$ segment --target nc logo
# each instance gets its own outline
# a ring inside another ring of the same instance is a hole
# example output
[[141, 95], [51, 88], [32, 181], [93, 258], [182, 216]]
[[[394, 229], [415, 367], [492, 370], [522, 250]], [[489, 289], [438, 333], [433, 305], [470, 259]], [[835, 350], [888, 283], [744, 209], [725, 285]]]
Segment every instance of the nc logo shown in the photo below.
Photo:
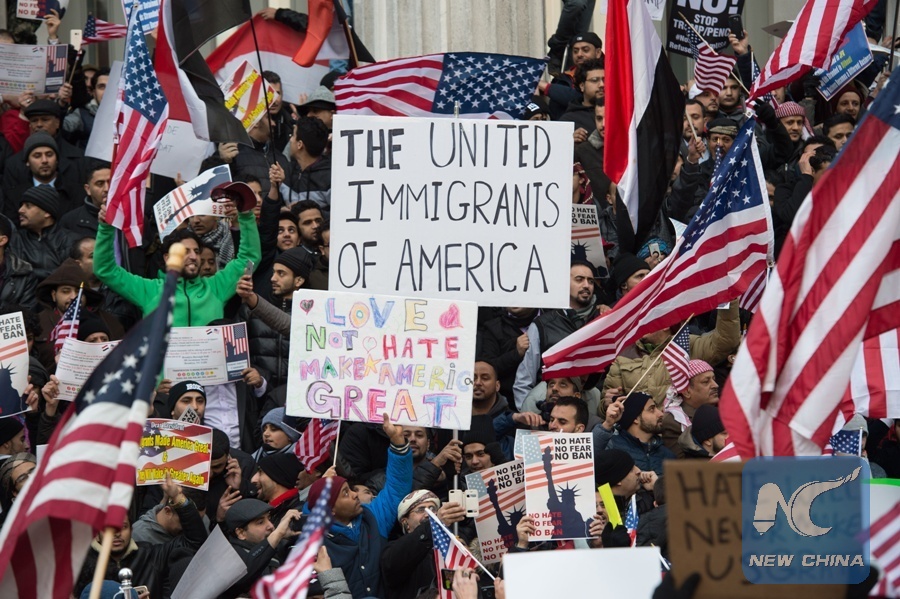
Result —
[[767, 483], [760, 488], [757, 499], [753, 523], [754, 527], [760, 535], [764, 534], [774, 526], [778, 508], [782, 509], [792, 530], [799, 535], [805, 537], [817, 537], [827, 534], [832, 527], [823, 528], [812, 522], [810, 511], [814, 500], [821, 495], [856, 479], [861, 471], [861, 467], [857, 467], [851, 474], [834, 480], [809, 482], [796, 489], [787, 502], [778, 485], [774, 483]]

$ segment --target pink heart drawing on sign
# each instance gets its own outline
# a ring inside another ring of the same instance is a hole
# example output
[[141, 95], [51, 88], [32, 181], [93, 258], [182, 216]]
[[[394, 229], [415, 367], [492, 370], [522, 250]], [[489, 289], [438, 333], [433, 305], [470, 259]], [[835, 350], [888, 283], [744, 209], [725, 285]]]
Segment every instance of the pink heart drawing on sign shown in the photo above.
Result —
[[307, 299], [309, 300], [303, 300], [299, 303], [300, 307], [304, 312], [308, 314], [312, 308], [314, 304], [314, 300], [313, 300]]
[[458, 308], [455, 304], [451, 304], [450, 308], [447, 311], [440, 315], [439, 322], [442, 327], [446, 329], [458, 328], [462, 327], [460, 320], [460, 312]]

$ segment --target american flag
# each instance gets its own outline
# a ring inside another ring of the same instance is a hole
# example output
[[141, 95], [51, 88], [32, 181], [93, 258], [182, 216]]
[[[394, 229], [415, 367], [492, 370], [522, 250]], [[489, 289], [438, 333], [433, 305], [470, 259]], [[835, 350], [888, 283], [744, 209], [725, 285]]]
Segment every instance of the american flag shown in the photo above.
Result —
[[284, 564], [272, 573], [260, 579], [252, 588], [253, 599], [279, 599], [284, 598], [305, 599], [311, 578], [313, 567], [331, 521], [331, 511], [328, 505], [333, 478], [328, 477], [325, 482], [325, 487], [304, 525], [301, 534]]
[[112, 165], [112, 173], [108, 194], [107, 221], [122, 230], [130, 246], [134, 247], [142, 242], [145, 184], [149, 170], [157, 151], [168, 118], [168, 105], [154, 70], [140, 23], [144, 11], [136, 10], [132, 12], [126, 44], [125, 65], [119, 84], [117, 100], [117, 124], [119, 137]]
[[710, 462], [728, 462], [741, 461], [741, 458], [733, 442], [729, 442], [720, 451], [710, 458]]
[[888, 597], [900, 597], [900, 502], [896, 502], [891, 509], [889, 509], [880, 517], [871, 524], [869, 534], [871, 555], [876, 558], [882, 571], [882, 577], [880, 581], [870, 594], [870, 596]]
[[853, 431], [853, 430], [846, 431], [842, 430], [831, 436], [823, 451], [823, 455], [832, 455], [843, 454], [860, 456], [862, 452], [862, 429]]
[[616, 304], [615, 308], [564, 339], [543, 354], [544, 378], [579, 376], [601, 370], [626, 348], [647, 333], [657, 331], [699, 313], [703, 313], [739, 296], [764, 269], [772, 253], [772, 228], [767, 195], [753, 130], [756, 121], [750, 118], [739, 133], [719, 170], [715, 171], [711, 189], [669, 256]]
[[54, 353], [58, 354], [61, 350], [66, 339], [71, 337], [77, 338], [80, 320], [81, 303], [83, 287], [79, 289], [77, 297], [70, 303], [62, 317], [50, 334], [50, 338], [54, 343]]
[[624, 524], [631, 540], [631, 545], [633, 548], [636, 544], [636, 538], [639, 519], [636, 502], [636, 495], [632, 495], [625, 516]]
[[247, 324], [242, 322], [232, 325], [227, 325], [222, 328], [224, 338], [226, 343], [232, 346], [235, 355], [241, 355], [249, 352], [246, 325]]
[[720, 410], [725, 427], [743, 458], [761, 455], [819, 455], [833, 431], [861, 341], [900, 326], [900, 250], [900, 110], [900, 70], [874, 102], [851, 139], [799, 209], [765, 293], [722, 393]]
[[844, 36], [877, 4], [879, 0], [807, 0], [787, 33], [766, 64], [760, 77], [756, 79], [749, 93], [749, 100], [754, 100], [801, 77], [811, 67], [827, 69], [834, 53]]
[[0, 535], [0, 564], [4, 564], [0, 584], [0, 596], [27, 599], [48, 598], [65, 599], [69, 597], [95, 532], [109, 527], [120, 528], [127, 516], [132, 497], [139, 446], [150, 398], [163, 365], [172, 319], [176, 273], [169, 271], [158, 308], [134, 327], [120, 344], [98, 365], [58, 424], [42, 459], [13, 505]]
[[667, 344], [662, 353], [661, 357], [664, 362], [673, 386], [679, 393], [688, 387], [690, 379], [690, 375], [688, 371], [688, 364], [690, 360], [690, 339], [687, 327], [683, 327], [677, 335]]
[[759, 274], [750, 284], [747, 290], [741, 296], [739, 302], [739, 308], [750, 312], [755, 313], [761, 299], [767, 283], [770, 270], [768, 268]]
[[340, 428], [340, 420], [329, 420], [312, 418], [295, 447], [295, 454], [309, 473], [328, 460], [330, 444], [337, 438]]
[[337, 108], [342, 114], [360, 114], [390, 116], [454, 116], [455, 102], [459, 102], [459, 115], [466, 118], [493, 118], [516, 119], [520, 118], [534, 91], [544, 68], [544, 60], [524, 57], [470, 52], [456, 52], [390, 60], [356, 68], [336, 81], [334, 92]]
[[101, 42], [126, 37], [127, 31], [127, 26], [111, 23], [98, 19], [89, 13], [83, 31], [83, 44], [88, 44]]
[[47, 59], [47, 78], [57, 78], [65, 75], [68, 55], [68, 46], [63, 44], [57, 44], [48, 46]]
[[[447, 529], [437, 518], [431, 510], [427, 510], [430, 520], [433, 542], [437, 576], [444, 569], [452, 570], [463, 569], [477, 569], [481, 566], [464, 545], [455, 537]], [[439, 583], [439, 590], [441, 599], [451, 599], [456, 596], [450, 591], [445, 590]]]
[[[756, 82], [759, 78], [761, 73], [758, 65], [751, 52], [751, 77], [753, 82]], [[777, 103], [771, 93], [768, 92], [760, 96], [762, 100], [771, 104], [777, 108]]]
[[487, 486], [492, 479], [496, 485], [498, 467], [506, 470], [511, 468], [509, 475], [513, 481], [518, 480], [518, 484], [514, 483], [510, 486], [502, 488], [497, 488], [497, 498], [501, 511], [505, 514], [517, 509], [524, 509], [525, 494], [523, 462], [518, 460], [503, 465], [467, 475], [466, 479], [468, 488], [478, 491], [480, 497], [479, 502], [479, 514], [476, 519], [477, 523], [497, 517], [487, 491]]
[[865, 340], [859, 349], [851, 372], [850, 383], [842, 401], [842, 412], [849, 418], [855, 412], [871, 418], [900, 418], [900, 330], [894, 329], [878, 336]]
[[738, 58], [732, 56], [722, 55], [715, 51], [693, 28], [689, 27], [687, 34], [691, 44], [691, 50], [695, 61], [694, 76], [698, 88], [702, 91], [709, 91], [717, 95], [721, 92], [725, 81], [731, 74]]

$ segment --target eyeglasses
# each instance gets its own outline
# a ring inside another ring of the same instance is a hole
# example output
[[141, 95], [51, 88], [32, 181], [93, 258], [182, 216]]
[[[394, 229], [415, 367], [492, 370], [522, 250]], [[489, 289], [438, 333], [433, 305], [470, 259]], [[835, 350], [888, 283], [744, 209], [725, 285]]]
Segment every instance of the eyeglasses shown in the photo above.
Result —
[[419, 506], [411, 510], [410, 509], [410, 513], [414, 513], [420, 515], [426, 513], [426, 509], [428, 508], [428, 506]]

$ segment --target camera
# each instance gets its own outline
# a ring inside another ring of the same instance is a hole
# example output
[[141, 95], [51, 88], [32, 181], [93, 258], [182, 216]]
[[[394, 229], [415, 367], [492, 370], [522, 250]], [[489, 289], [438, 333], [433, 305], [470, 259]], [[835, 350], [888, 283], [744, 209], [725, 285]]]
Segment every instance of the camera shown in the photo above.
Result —
[[551, 400], [546, 400], [537, 402], [536, 407], [540, 410], [540, 414], [545, 423], [549, 423], [551, 419], [551, 412], [555, 406], [555, 402]]

